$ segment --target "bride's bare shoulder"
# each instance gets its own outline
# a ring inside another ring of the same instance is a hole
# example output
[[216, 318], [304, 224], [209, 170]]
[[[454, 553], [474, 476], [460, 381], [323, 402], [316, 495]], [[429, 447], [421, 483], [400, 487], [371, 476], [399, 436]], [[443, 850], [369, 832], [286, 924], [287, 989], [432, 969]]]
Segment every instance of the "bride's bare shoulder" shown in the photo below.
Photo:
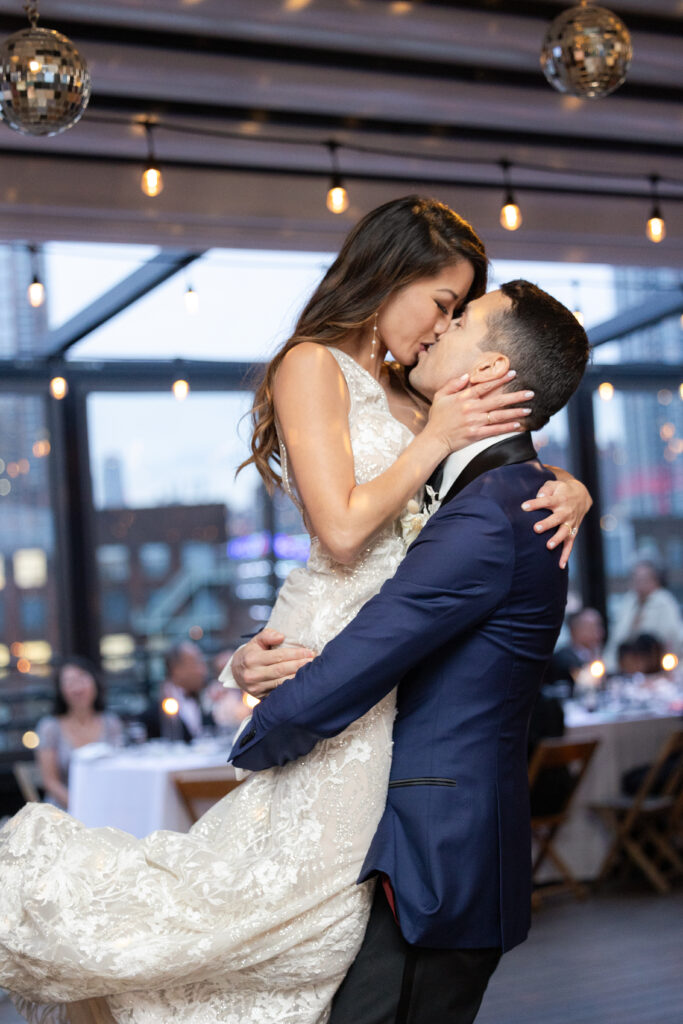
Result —
[[344, 377], [337, 362], [328, 346], [314, 342], [301, 342], [290, 349], [284, 356], [276, 372], [274, 380], [274, 399], [286, 399], [290, 393], [295, 392], [301, 397], [304, 393], [324, 399], [334, 396], [338, 397], [343, 394]]

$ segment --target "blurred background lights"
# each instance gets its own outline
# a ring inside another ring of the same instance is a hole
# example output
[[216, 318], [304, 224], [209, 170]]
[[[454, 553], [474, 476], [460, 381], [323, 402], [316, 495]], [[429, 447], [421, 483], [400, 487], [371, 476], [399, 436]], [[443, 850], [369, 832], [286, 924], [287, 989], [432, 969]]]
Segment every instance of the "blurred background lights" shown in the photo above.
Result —
[[60, 376], [58, 376], [51, 379], [49, 387], [50, 393], [55, 400], [61, 400], [68, 394], [68, 385], [66, 379]]
[[614, 396], [614, 386], [609, 382], [604, 382], [599, 385], [598, 389], [599, 397], [604, 401], [611, 401]]
[[27, 730], [22, 736], [22, 743], [25, 748], [32, 750], [38, 748], [40, 741], [37, 733], [32, 730]]
[[678, 665], [678, 660], [677, 656], [673, 653], [665, 653], [662, 658], [661, 665], [662, 663], [662, 668], [666, 671], [671, 671], [675, 669]]
[[176, 379], [172, 386], [172, 392], [177, 401], [182, 401], [186, 399], [190, 390], [189, 383], [184, 379]]
[[167, 697], [162, 702], [162, 709], [164, 713], [170, 716], [174, 716], [178, 714], [179, 710], [179, 703], [175, 698]]

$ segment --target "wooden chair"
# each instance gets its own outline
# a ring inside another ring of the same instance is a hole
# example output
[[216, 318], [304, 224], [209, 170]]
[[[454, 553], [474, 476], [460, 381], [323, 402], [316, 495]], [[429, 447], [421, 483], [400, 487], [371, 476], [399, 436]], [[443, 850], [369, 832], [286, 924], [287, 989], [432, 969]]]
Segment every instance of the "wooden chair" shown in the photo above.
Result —
[[[610, 801], [592, 805], [594, 811], [613, 834], [612, 844], [603, 862], [597, 882], [603, 881], [620, 866], [632, 866], [641, 871], [656, 890], [662, 894], [670, 892], [672, 878], [683, 875], [683, 860], [677, 846], [683, 812], [683, 729], [673, 733], [662, 746], [658, 754], [634, 796], [618, 797]], [[665, 780], [659, 794], [654, 793], [663, 776]]]
[[225, 769], [215, 769], [174, 773], [173, 780], [177, 792], [185, 808], [192, 823], [196, 822], [207, 809], [238, 786], [241, 780], [235, 779], [234, 769], [226, 765]]
[[532, 836], [536, 844], [536, 851], [532, 867], [532, 874], [534, 881], [542, 865], [549, 859], [560, 874], [562, 881], [535, 890], [532, 900], [533, 907], [538, 907], [545, 896], [561, 892], [571, 891], [579, 899], [587, 897], [588, 891], [575, 877], [555, 846], [557, 833], [567, 820], [574, 796], [585, 774], [599, 741], [571, 742], [560, 740], [543, 740], [534, 751], [529, 767], [529, 784], [532, 795], [543, 774], [549, 770], [566, 769], [566, 784], [558, 795], [558, 806], [550, 813], [533, 815], [531, 821]]
[[39, 767], [35, 762], [25, 761], [20, 761], [13, 764], [13, 773], [21, 794], [26, 803], [41, 801], [40, 788], [42, 785], [42, 779]]

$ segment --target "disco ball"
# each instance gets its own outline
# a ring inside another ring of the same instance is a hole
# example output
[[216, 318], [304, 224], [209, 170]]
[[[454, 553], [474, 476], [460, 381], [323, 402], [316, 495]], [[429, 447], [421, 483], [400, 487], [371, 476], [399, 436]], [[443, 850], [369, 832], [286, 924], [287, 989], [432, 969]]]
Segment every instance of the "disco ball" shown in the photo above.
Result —
[[32, 26], [9, 37], [0, 46], [0, 117], [13, 129], [23, 134], [35, 136], [53, 136], [69, 128], [78, 122], [86, 108], [90, 97], [91, 81], [87, 65], [69, 39], [56, 31]]
[[609, 95], [624, 82], [632, 57], [631, 39], [627, 28], [617, 16], [608, 10], [583, 3], [563, 12], [550, 25], [544, 38], [540, 60], [545, 77], [554, 88], [561, 92], [584, 98], [594, 98]]

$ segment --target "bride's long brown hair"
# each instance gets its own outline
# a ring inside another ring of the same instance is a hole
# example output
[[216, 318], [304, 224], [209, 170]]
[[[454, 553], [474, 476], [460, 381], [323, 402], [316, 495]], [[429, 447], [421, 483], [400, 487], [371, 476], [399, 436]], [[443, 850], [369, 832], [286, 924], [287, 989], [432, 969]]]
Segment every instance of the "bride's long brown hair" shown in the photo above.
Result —
[[281, 483], [281, 478], [274, 468], [280, 461], [273, 397], [273, 381], [283, 358], [290, 349], [305, 341], [332, 346], [340, 344], [349, 333], [369, 323], [383, 302], [395, 291], [420, 278], [434, 276], [451, 264], [467, 259], [474, 267], [474, 278], [465, 302], [485, 293], [488, 264], [484, 244], [469, 223], [444, 204], [432, 199], [412, 195], [380, 205], [364, 217], [348, 235], [337, 258], [328, 270], [303, 310], [292, 335], [265, 368], [262, 380], [255, 393], [252, 416], [251, 456], [240, 465], [237, 472], [253, 462], [270, 492]]

